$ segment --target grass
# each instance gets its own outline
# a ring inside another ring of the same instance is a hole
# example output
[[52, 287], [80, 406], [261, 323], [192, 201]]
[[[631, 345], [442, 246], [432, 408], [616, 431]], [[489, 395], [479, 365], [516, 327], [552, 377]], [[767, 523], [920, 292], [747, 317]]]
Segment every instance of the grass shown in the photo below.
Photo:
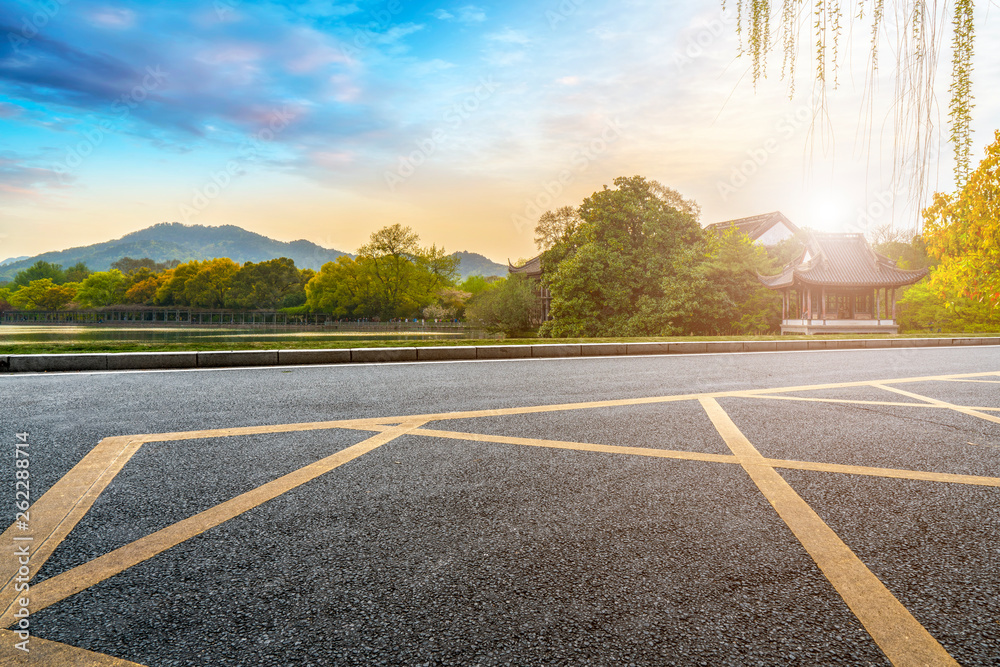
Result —
[[250, 341], [210, 343], [178, 343], [122, 341], [34, 342], [0, 344], [0, 355], [21, 354], [144, 352], [234, 350], [314, 349], [354, 348], [367, 347], [417, 347], [487, 345], [610, 343], [759, 340], [893, 338], [965, 337], [991, 335], [982, 333], [972, 334], [957, 333], [915, 333], [895, 335], [876, 334], [802, 335], [726, 336], [705, 336], [578, 338], [555, 339], [534, 337], [495, 339], [378, 340], [254, 342]]

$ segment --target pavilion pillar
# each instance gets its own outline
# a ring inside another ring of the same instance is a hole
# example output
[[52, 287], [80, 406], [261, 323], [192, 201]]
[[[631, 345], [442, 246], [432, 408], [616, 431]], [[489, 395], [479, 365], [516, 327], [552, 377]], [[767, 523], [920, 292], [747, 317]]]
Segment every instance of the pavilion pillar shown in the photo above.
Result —
[[827, 298], [825, 286], [821, 287], [821, 319], [826, 320], [827, 318]]
[[813, 319], [812, 296], [812, 289], [807, 287], [806, 296], [807, 294], [807, 308], [808, 318], [810, 321]]

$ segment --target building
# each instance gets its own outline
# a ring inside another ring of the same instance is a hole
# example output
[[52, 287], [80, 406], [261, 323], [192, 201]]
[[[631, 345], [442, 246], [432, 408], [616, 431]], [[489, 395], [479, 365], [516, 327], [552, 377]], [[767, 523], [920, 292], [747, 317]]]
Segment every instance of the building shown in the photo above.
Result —
[[533, 318], [538, 325], [550, 319], [550, 306], [552, 298], [549, 289], [541, 281], [542, 272], [541, 261], [541, 254], [526, 261], [523, 265], [516, 267], [510, 264], [508, 259], [508, 275], [523, 275], [532, 281], [537, 298], [537, 307]]
[[782, 241], [794, 237], [800, 229], [779, 211], [710, 224], [704, 229], [713, 231], [721, 235], [730, 229], [735, 228], [747, 235], [755, 243], [766, 247], [776, 245]]
[[776, 276], [758, 276], [762, 283], [782, 294], [782, 316], [781, 333], [897, 333], [896, 314], [896, 289], [919, 281], [928, 273], [927, 269], [905, 270], [898, 268], [895, 262], [872, 250], [862, 234], [830, 234], [810, 233], [803, 253]]

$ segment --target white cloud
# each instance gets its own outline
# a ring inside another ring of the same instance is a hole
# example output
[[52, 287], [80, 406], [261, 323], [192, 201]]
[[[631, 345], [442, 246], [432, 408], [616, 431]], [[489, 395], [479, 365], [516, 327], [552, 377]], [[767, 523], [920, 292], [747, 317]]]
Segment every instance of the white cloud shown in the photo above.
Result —
[[522, 31], [506, 28], [499, 32], [488, 35], [487, 39], [503, 43], [525, 45], [531, 43], [531, 39]]
[[443, 9], [436, 9], [432, 14], [432, 16], [440, 20], [446, 20], [455, 19], [454, 15]]
[[459, 13], [458, 20], [467, 23], [476, 23], [486, 21], [486, 15], [483, 8], [473, 5], [467, 5], [458, 10]]

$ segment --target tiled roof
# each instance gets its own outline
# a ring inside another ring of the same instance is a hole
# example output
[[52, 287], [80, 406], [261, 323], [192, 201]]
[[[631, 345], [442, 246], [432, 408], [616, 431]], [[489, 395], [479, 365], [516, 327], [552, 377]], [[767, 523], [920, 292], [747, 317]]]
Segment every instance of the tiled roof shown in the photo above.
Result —
[[915, 271], [899, 269], [894, 261], [873, 251], [862, 234], [829, 234], [811, 233], [807, 245], [809, 253], [805, 253], [796, 261], [785, 267], [781, 274], [773, 276], [760, 276], [760, 280], [768, 287], [777, 288], [789, 287], [796, 283], [842, 287], [899, 287], [917, 282], [928, 273], [927, 268]]
[[510, 264], [508, 259], [508, 270], [509, 274], [524, 274], [528, 276], [540, 276], [542, 272], [541, 265], [541, 254], [528, 260], [521, 267], [516, 267]]
[[793, 232], [797, 232], [798, 228], [785, 216], [779, 211], [709, 224], [705, 229], [710, 229], [720, 234], [729, 229], [735, 227], [745, 234], [752, 240], [757, 240], [772, 227], [779, 223], [783, 223]]

